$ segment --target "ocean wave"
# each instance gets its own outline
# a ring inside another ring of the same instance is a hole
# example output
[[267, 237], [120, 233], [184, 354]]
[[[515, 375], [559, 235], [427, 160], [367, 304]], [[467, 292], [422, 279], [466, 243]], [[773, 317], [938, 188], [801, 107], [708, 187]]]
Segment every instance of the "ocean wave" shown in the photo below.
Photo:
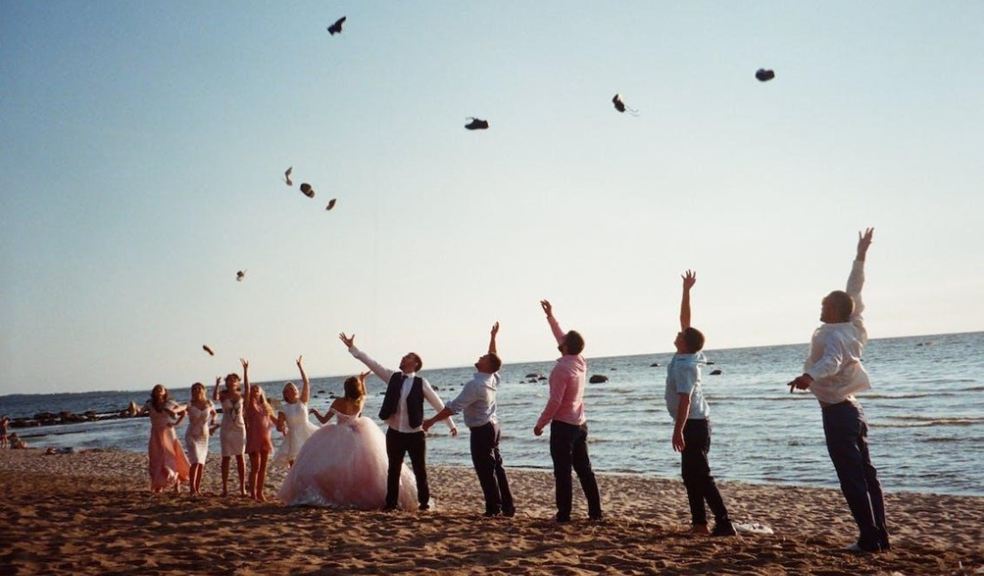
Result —
[[[972, 426], [984, 424], [984, 418], [938, 418], [932, 419], [928, 418], [916, 417], [909, 418], [908, 420], [904, 417], [894, 417], [884, 421], [877, 421], [874, 425], [880, 428], [916, 428], [940, 426]], [[899, 420], [904, 420], [901, 422], [896, 422]]]

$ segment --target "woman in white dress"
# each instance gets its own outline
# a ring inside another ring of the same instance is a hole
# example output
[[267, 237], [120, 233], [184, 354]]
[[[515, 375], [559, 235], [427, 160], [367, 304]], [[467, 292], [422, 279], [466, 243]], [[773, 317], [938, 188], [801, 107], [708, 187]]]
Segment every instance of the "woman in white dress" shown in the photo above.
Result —
[[308, 421], [308, 404], [310, 397], [310, 383], [302, 364], [303, 355], [297, 358], [296, 364], [300, 372], [302, 381], [302, 388], [299, 394], [295, 383], [289, 382], [283, 387], [283, 397], [284, 403], [278, 415], [276, 428], [286, 436], [274, 456], [274, 464], [282, 466], [292, 466], [303, 445], [319, 427]]
[[[306, 505], [336, 508], [380, 509], [385, 506], [388, 462], [385, 445], [385, 437], [379, 426], [371, 419], [362, 417], [361, 413], [365, 398], [365, 379], [369, 372], [356, 377], [350, 377], [344, 382], [345, 396], [333, 401], [324, 422], [335, 416], [335, 423], [322, 426], [303, 445], [278, 494], [278, 498], [288, 505]], [[415, 510], [417, 506], [416, 479], [405, 464], [402, 471], [398, 506], [405, 510]]]
[[[205, 386], [201, 382], [197, 382], [191, 386], [191, 400], [187, 406], [188, 424], [185, 435], [185, 446], [191, 467], [190, 474], [190, 491], [193, 496], [201, 495], [200, 487], [208, 451], [208, 443], [211, 431], [216, 415], [216, 411], [211, 402], [207, 399]], [[218, 387], [219, 378], [216, 383]]]
[[245, 454], [246, 432], [244, 417], [244, 400], [240, 390], [240, 376], [236, 373], [230, 373], [225, 378], [225, 389], [220, 392], [218, 379], [213, 394], [213, 401], [221, 402], [222, 410], [222, 417], [220, 433], [222, 480], [222, 496], [226, 497], [230, 463], [230, 459], [234, 456], [237, 462], [237, 469], [239, 484], [239, 492], [240, 496], [246, 496], [245, 483]]

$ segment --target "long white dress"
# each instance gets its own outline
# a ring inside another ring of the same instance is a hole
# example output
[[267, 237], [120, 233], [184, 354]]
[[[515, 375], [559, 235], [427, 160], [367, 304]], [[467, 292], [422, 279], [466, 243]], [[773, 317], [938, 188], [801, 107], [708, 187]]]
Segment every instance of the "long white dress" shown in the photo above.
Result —
[[[331, 410], [337, 421], [321, 427], [304, 443], [278, 494], [278, 498], [288, 505], [305, 505], [335, 508], [380, 509], [385, 506], [388, 459], [386, 454], [385, 437], [379, 426], [371, 419], [358, 416], [348, 416]], [[417, 490], [415, 478], [405, 463], [402, 470], [398, 506], [406, 510], [417, 510]]]
[[274, 456], [273, 462], [275, 465], [286, 466], [289, 461], [296, 460], [304, 444], [319, 427], [308, 420], [308, 404], [298, 401], [293, 403], [284, 403], [281, 408], [286, 418], [286, 436]]
[[204, 411], [189, 403], [187, 413], [188, 423], [185, 435], [185, 447], [190, 464], [204, 464], [207, 459], [209, 435], [209, 418], [213, 409], [210, 401]]

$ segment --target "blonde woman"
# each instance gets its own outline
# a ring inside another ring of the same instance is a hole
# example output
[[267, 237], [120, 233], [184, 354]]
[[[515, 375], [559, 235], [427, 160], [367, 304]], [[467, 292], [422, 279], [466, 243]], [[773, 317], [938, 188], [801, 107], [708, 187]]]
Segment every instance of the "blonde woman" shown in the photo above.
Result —
[[[303, 445], [278, 494], [279, 499], [289, 505], [310, 505], [335, 508], [380, 509], [386, 505], [388, 460], [386, 452], [386, 440], [379, 426], [372, 420], [361, 416], [366, 395], [365, 380], [369, 372], [347, 378], [344, 384], [344, 396], [335, 400], [324, 417], [315, 410], [311, 412], [325, 424], [334, 418], [335, 422], [321, 427]], [[413, 511], [417, 506], [417, 489], [414, 476], [407, 466], [403, 464], [398, 500], [399, 508]]]
[[248, 377], [248, 361], [243, 358], [242, 363], [244, 371], [243, 379], [246, 398], [244, 413], [246, 428], [246, 444], [245, 449], [249, 459], [250, 468], [249, 473], [249, 482], [250, 496], [255, 500], [261, 502], [265, 501], [263, 492], [269, 456], [273, 449], [271, 430], [274, 414], [273, 408], [269, 403], [262, 388], [256, 385], [250, 385]]
[[206, 396], [206, 387], [200, 382], [195, 382], [191, 388], [191, 399], [187, 407], [188, 424], [185, 435], [185, 445], [191, 466], [190, 475], [190, 491], [193, 496], [201, 495], [200, 487], [208, 451], [208, 442], [217, 412]]
[[303, 445], [318, 428], [308, 420], [308, 404], [310, 397], [310, 383], [302, 364], [303, 356], [297, 358], [296, 364], [300, 372], [302, 381], [302, 388], [300, 393], [292, 382], [288, 382], [283, 389], [283, 396], [284, 404], [277, 418], [277, 429], [285, 434], [285, 439], [277, 451], [274, 460], [274, 464], [292, 466]]
[[222, 486], [222, 497], [227, 496], [228, 492], [227, 488], [229, 473], [230, 461], [233, 455], [236, 459], [239, 484], [239, 494], [244, 497], [246, 493], [244, 481], [245, 469], [244, 461], [246, 432], [243, 410], [244, 400], [240, 390], [240, 376], [235, 373], [230, 373], [225, 378], [225, 389], [220, 391], [218, 378], [213, 393], [213, 401], [221, 402], [222, 412], [222, 418], [220, 430]]

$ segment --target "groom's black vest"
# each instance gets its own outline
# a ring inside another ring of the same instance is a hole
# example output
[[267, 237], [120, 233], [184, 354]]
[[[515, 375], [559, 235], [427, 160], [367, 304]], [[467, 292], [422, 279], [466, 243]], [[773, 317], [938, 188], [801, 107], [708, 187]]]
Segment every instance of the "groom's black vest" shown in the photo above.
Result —
[[[409, 423], [413, 429], [421, 426], [423, 419], [423, 379], [415, 376], [406, 401]], [[379, 419], [386, 420], [396, 412], [400, 398], [405, 375], [401, 372], [395, 372], [389, 381], [382, 406], [379, 413]]]

